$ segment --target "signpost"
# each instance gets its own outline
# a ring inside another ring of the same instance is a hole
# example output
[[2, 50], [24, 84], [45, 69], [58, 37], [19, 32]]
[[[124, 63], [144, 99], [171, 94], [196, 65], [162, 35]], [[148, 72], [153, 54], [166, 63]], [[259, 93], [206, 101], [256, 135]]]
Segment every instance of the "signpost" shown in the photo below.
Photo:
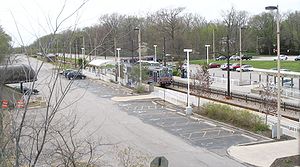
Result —
[[150, 163], [150, 167], [168, 167], [168, 160], [163, 156], [159, 157], [157, 157], [153, 159], [154, 160]]

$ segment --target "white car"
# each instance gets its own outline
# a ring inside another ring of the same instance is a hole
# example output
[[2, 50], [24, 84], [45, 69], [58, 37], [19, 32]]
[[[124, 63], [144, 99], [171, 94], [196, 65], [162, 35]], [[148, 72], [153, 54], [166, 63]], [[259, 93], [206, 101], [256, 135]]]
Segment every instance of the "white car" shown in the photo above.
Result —
[[[281, 55], [279, 56], [280, 58], [280, 60], [287, 60], [288, 58], [288, 56], [286, 55]], [[274, 56], [274, 60], [275, 62], [278, 58], [277, 55], [275, 58]]]
[[236, 69], [237, 72], [241, 72], [240, 71], [244, 72], [249, 71], [253, 71], [253, 66], [249, 65], [242, 65], [241, 67]]
[[229, 60], [240, 60], [240, 57], [235, 55], [234, 55], [230, 57]]

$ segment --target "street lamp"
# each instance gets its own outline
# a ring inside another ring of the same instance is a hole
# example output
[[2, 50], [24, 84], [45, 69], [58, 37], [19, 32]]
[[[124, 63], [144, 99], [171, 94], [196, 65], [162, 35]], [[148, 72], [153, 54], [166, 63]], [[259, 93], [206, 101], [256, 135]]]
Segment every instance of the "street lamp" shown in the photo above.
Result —
[[81, 48], [82, 52], [82, 72], [83, 74], [84, 64], [84, 58], [85, 52], [85, 48], [83, 48], [85, 47]]
[[156, 50], [157, 45], [153, 45], [154, 47], [154, 52], [155, 50], [154, 54], [155, 58], [154, 56], [154, 61], [157, 62], [157, 57], [156, 53], [157, 55]]
[[140, 72], [139, 77], [139, 83], [141, 86], [142, 78], [142, 73], [141, 58], [141, 33], [140, 28], [136, 27], [137, 28], [133, 29], [138, 31], [138, 41], [139, 55], [139, 74]]
[[205, 45], [206, 49], [206, 53], [207, 65], [209, 64], [209, 49], [210, 45]]
[[240, 73], [239, 84], [241, 87], [242, 83], [242, 68], [241, 70], [242, 64], [242, 29], [245, 29], [245, 27], [240, 27], [239, 30], [239, 46], [240, 44], [239, 49], [240, 64]]
[[121, 81], [120, 73], [121, 75], [120, 71], [121, 73], [120, 66], [120, 52], [121, 48], [116, 48], [118, 56], [118, 83], [121, 84], [120, 79]]
[[187, 55], [187, 82], [188, 86], [187, 95], [187, 104], [186, 111], [186, 115], [188, 115], [192, 114], [192, 109], [190, 105], [190, 76], [189, 61], [189, 53], [192, 52], [192, 49], [184, 49], [184, 53], [185, 51]]
[[267, 10], [274, 10], [278, 11], [276, 12], [277, 30], [277, 80], [278, 78], [277, 87], [277, 139], [280, 139], [281, 134], [280, 129], [281, 112], [280, 114], [281, 107], [280, 109], [281, 101], [281, 86], [280, 63], [280, 35], [279, 18], [279, 11], [278, 6], [268, 6], [264, 8]]

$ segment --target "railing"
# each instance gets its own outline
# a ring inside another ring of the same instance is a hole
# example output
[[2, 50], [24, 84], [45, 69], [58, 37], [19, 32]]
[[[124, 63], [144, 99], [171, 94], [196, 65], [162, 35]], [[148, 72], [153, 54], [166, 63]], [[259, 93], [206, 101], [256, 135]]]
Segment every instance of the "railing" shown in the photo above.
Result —
[[[244, 101], [247, 102], [263, 103], [262, 99], [258, 96], [246, 94], [238, 93], [230, 92], [232, 98], [236, 98]], [[295, 112], [300, 112], [300, 106], [298, 105], [286, 102], [282, 102], [281, 105], [281, 106], [284, 111], [288, 110], [297, 111]], [[226, 96], [227, 95], [227, 91], [216, 89], [211, 88], [209, 91], [210, 91], [210, 93], [218, 95], [222, 95]], [[186, 83], [182, 83], [174, 81], [173, 80], [172, 86], [174, 87], [183, 88], [187, 88], [187, 84]], [[190, 85], [191, 89], [194, 89], [194, 85], [192, 84]]]

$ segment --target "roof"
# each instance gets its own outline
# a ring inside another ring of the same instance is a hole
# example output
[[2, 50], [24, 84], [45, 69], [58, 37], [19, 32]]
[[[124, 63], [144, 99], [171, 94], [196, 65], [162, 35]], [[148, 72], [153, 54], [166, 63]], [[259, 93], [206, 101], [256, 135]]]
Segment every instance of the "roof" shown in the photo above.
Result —
[[111, 60], [107, 60], [99, 59], [95, 59], [97, 60], [93, 60], [87, 65], [94, 66], [100, 66], [98, 67], [108, 64], [116, 64]]
[[37, 80], [36, 75], [36, 73], [30, 66], [22, 64], [20, 65], [14, 65], [0, 66], [0, 83], [3, 84], [8, 84], [24, 82], [32, 82]]

